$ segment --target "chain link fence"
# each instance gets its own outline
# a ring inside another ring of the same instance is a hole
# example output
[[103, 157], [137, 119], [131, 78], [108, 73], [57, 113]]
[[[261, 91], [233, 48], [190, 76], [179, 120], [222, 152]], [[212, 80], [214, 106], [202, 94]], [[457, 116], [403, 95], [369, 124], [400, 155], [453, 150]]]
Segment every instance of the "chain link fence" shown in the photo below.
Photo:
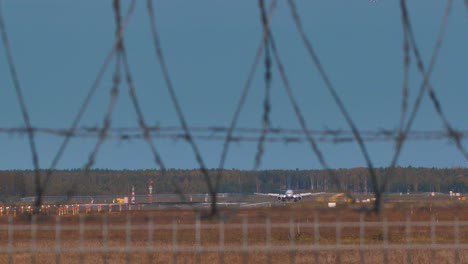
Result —
[[458, 216], [454, 210], [423, 207], [404, 210], [400, 209], [381, 215], [370, 214], [342, 208], [315, 209], [277, 206], [221, 212], [219, 218], [206, 219], [198, 213], [191, 210], [176, 210], [144, 211], [138, 210], [108, 213], [91, 212], [64, 216], [33, 216], [29, 220], [24, 216], [9, 216], [1, 218], [0, 233], [2, 244], [0, 248], [0, 262], [7, 263], [466, 263], [468, 259], [468, 221], [463, 214]]

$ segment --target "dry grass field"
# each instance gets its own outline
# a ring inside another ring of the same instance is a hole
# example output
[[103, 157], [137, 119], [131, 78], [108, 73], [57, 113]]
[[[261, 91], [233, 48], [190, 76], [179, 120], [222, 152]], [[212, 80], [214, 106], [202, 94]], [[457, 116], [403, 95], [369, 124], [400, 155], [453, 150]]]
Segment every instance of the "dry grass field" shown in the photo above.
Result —
[[383, 214], [366, 213], [350, 207], [327, 208], [322, 204], [302, 202], [269, 207], [229, 210], [222, 211], [219, 218], [205, 218], [192, 209], [141, 211], [132, 211], [82, 214], [78, 216], [38, 216], [31, 220], [26, 216], [0, 217], [0, 263], [468, 263], [468, 208], [462, 203], [388, 203]]

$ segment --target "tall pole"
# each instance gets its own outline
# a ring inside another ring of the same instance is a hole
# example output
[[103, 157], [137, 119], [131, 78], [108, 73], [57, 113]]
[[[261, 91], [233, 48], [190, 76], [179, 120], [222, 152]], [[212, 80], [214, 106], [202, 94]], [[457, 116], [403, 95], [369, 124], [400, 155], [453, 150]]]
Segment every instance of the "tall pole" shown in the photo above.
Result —
[[131, 203], [134, 204], [135, 202], [135, 189], [133, 185], [132, 188], [132, 192]]
[[153, 189], [152, 184], [153, 186], [153, 181], [151, 178], [149, 181], [149, 188], [148, 186], [149, 191], [148, 198], [148, 202], [151, 204], [153, 201], [153, 195], [152, 191]]

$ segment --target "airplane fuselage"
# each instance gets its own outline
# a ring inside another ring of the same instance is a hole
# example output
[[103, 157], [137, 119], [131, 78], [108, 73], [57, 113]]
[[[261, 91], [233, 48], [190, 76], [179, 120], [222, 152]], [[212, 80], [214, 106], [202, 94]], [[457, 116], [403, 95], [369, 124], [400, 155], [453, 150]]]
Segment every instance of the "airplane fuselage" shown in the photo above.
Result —
[[295, 195], [293, 191], [294, 190], [289, 189], [282, 195], [278, 195], [277, 198], [280, 201], [284, 201], [282, 202], [288, 201], [292, 201], [297, 202], [301, 200], [302, 198], [302, 196], [300, 195]]

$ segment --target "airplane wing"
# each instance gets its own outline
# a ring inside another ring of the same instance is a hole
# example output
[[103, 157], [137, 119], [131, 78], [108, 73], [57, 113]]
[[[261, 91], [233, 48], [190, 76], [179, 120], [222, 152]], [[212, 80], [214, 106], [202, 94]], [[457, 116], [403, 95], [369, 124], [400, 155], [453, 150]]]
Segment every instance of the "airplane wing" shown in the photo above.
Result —
[[319, 195], [324, 193], [325, 192], [314, 193], [308, 192], [306, 193], [299, 193], [298, 195], [302, 197], [308, 196]]
[[283, 194], [271, 193], [253, 193], [256, 195], [270, 196], [275, 197], [281, 196]]

